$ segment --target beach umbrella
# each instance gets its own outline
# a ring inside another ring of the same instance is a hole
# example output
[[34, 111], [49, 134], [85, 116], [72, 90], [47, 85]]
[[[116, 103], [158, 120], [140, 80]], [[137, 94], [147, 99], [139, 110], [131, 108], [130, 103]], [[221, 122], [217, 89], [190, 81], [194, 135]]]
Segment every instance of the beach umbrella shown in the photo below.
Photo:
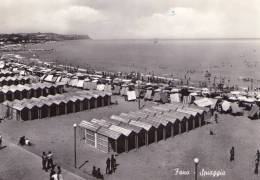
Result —
[[252, 103], [256, 101], [256, 99], [254, 98], [248, 98], [244, 100], [246, 101], [244, 102]]
[[197, 96], [199, 95], [195, 92], [188, 94], [191, 96]]
[[221, 96], [218, 96], [214, 97], [214, 99], [222, 99], [222, 97]]
[[239, 96], [236, 98], [240, 101], [246, 101], [248, 99], [244, 96]]
[[180, 90], [181, 89], [173, 88], [171, 90], [172, 93], [179, 92]]
[[230, 93], [233, 95], [239, 95], [241, 93], [238, 91], [231, 91]]
[[234, 96], [230, 97], [229, 96], [229, 100], [236, 101], [238, 99]]
[[255, 96], [255, 92], [250, 91], [252, 92], [248, 92], [248, 96], [253, 97]]

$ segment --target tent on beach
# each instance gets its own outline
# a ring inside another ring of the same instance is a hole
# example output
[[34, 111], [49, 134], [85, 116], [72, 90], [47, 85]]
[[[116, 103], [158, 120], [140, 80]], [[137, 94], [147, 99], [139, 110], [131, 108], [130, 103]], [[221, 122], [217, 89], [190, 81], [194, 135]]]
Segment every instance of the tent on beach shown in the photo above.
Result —
[[136, 95], [135, 91], [127, 91], [127, 99], [128, 101], [132, 101], [136, 100]]
[[177, 102], [180, 103], [181, 101], [181, 94], [179, 93], [173, 93], [175, 94], [170, 94], [170, 99], [171, 103]]
[[144, 97], [145, 100], [152, 100], [152, 90], [147, 90]]
[[252, 108], [249, 113], [248, 116], [250, 119], [258, 119], [259, 117], [259, 107], [257, 105], [253, 105]]
[[120, 86], [116, 85], [115, 85], [113, 90], [112, 91], [113, 94], [115, 95], [119, 95], [120, 93]]
[[233, 115], [239, 115], [243, 114], [243, 112], [241, 108], [239, 107], [237, 103], [231, 103], [231, 111]]

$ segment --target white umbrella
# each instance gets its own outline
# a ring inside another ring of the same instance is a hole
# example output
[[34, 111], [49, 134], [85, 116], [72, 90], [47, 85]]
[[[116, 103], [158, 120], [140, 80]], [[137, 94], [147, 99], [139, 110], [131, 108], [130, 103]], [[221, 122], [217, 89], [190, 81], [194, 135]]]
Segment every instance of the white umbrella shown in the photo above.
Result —
[[248, 98], [244, 101], [251, 103], [255, 102], [257, 100], [254, 98]]
[[237, 98], [233, 96], [228, 98], [230, 99], [228, 100], [237, 100]]
[[241, 93], [238, 91], [231, 91], [230, 93], [234, 95], [239, 95]]

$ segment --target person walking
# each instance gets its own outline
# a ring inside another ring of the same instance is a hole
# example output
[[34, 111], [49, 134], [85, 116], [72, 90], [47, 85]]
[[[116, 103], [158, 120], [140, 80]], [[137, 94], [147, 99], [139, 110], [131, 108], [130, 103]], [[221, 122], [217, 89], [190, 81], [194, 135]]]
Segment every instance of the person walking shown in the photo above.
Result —
[[97, 177], [97, 171], [95, 166], [93, 166], [92, 171], [92, 175], [95, 177]]
[[111, 161], [110, 159], [111, 163], [111, 169], [113, 173], [115, 172], [116, 168], [116, 160], [114, 156], [115, 155], [111, 155]]
[[59, 180], [63, 180], [62, 173], [60, 166], [57, 166], [57, 179]]
[[55, 175], [55, 171], [52, 169], [51, 168], [50, 175], [50, 180], [54, 180], [53, 174], [54, 175]]
[[52, 168], [53, 170], [53, 155], [51, 151], [49, 151], [47, 157], [47, 167], [48, 169]]
[[110, 174], [111, 170], [111, 162], [110, 158], [107, 158], [106, 163], [106, 174]]
[[260, 151], [258, 150], [257, 149], [256, 157], [256, 161], [259, 162], [260, 160]]
[[234, 161], [235, 157], [234, 159], [235, 153], [234, 147], [232, 147], [230, 151], [230, 161]]
[[215, 117], [215, 122], [218, 123], [218, 115], [215, 111], [214, 119]]
[[101, 173], [100, 168], [97, 169], [97, 174], [96, 178], [100, 179], [104, 179], [103, 175]]
[[42, 155], [42, 169], [46, 171], [47, 173], [47, 156], [45, 152], [43, 152]]

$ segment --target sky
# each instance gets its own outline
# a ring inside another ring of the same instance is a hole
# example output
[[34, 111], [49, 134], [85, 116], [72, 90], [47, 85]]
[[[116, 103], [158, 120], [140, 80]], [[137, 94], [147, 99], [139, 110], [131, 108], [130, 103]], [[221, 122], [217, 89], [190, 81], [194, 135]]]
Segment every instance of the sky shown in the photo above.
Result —
[[260, 38], [260, 0], [0, 0], [0, 33], [39, 32], [51, 32], [65, 34], [87, 34], [94, 39], [117, 39], [160, 38]]

